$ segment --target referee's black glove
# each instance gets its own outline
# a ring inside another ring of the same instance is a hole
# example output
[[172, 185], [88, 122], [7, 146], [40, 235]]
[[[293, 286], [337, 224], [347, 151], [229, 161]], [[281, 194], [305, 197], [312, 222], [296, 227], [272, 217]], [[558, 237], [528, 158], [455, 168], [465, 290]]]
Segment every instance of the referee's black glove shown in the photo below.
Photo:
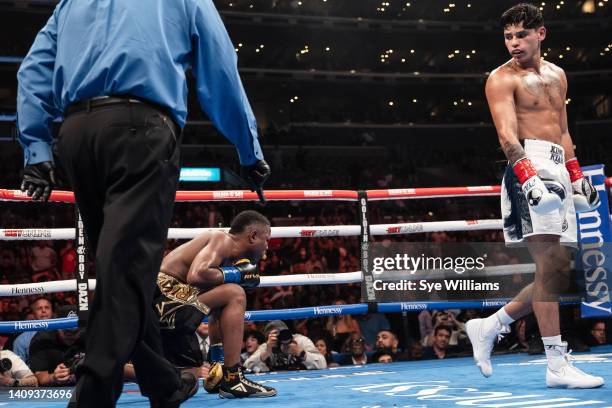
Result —
[[241, 175], [247, 182], [251, 191], [257, 192], [259, 199], [262, 204], [265, 204], [266, 202], [262, 189], [263, 185], [271, 173], [270, 167], [265, 160], [260, 160], [253, 165], [247, 166], [241, 166]]
[[21, 186], [21, 191], [27, 191], [27, 195], [34, 200], [44, 201], [48, 200], [52, 190], [57, 183], [55, 172], [55, 167], [53, 161], [46, 161], [35, 164], [26, 165], [23, 170], [23, 180]]

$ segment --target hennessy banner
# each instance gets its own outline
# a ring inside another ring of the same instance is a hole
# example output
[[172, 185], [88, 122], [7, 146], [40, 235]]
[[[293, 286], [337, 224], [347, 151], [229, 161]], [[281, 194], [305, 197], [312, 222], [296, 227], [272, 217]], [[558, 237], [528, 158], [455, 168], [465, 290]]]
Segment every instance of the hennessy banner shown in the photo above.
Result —
[[610, 293], [612, 282], [612, 255], [611, 248], [612, 236], [610, 224], [609, 206], [603, 165], [586, 166], [582, 169], [585, 176], [589, 178], [599, 194], [601, 204], [596, 210], [578, 214], [578, 222], [579, 240], [582, 245], [580, 255], [577, 260], [577, 266], [582, 272], [584, 291], [582, 295], [581, 311], [582, 317], [612, 317], [612, 307]]

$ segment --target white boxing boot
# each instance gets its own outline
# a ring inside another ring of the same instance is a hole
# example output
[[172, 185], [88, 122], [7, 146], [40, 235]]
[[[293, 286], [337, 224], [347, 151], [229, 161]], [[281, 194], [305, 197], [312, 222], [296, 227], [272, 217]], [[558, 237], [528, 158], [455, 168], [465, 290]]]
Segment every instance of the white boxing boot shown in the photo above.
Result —
[[579, 369], [572, 364], [572, 359], [570, 355], [571, 351], [567, 353], [567, 343], [563, 341], [562, 345], [553, 345], [545, 346], [548, 361], [548, 365], [546, 375], [546, 383], [549, 388], [594, 388], [602, 386], [605, 380], [601, 377], [588, 374]]
[[497, 318], [491, 318], [483, 319], [479, 318], [468, 321], [465, 326], [469, 339], [472, 345], [474, 359], [483, 376], [489, 378], [492, 374], [491, 354], [496, 340], [504, 334], [510, 332], [509, 327], [501, 324]]

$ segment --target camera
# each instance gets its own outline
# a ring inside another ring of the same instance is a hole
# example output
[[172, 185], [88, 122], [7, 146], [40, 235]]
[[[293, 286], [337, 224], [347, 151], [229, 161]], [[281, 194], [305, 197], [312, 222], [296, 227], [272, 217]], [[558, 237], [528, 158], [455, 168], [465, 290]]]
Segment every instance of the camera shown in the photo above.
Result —
[[69, 370], [70, 374], [75, 374], [77, 367], [83, 362], [85, 355], [85, 353], [77, 353], [72, 356], [72, 357], [65, 359], [64, 364]]
[[1, 360], [0, 358], [0, 374], [2, 374], [6, 372], [11, 370], [12, 366], [12, 363], [10, 359], [6, 358], [2, 358]]
[[281, 344], [290, 342], [293, 338], [291, 331], [287, 329], [283, 329], [278, 333], [278, 337], [277, 338], [279, 343], [281, 343]]

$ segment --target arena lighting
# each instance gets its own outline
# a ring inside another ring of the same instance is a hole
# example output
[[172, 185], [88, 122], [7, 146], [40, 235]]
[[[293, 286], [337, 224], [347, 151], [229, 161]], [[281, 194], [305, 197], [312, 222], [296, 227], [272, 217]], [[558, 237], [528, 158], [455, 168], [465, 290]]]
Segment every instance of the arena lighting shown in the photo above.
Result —
[[179, 181], [188, 182], [217, 182], [221, 181], [221, 169], [217, 167], [183, 167], [180, 171], [180, 176]]

